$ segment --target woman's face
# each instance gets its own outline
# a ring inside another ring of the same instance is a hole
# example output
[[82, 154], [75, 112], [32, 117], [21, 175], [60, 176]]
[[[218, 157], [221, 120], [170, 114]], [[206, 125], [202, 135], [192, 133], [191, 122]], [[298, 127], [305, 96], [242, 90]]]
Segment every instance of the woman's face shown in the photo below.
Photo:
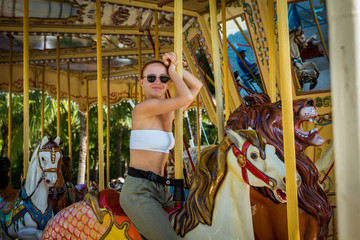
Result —
[[[145, 68], [143, 74], [143, 78], [139, 80], [141, 85], [144, 89], [146, 98], [163, 98], [167, 89], [169, 88], [170, 82], [164, 83], [160, 81], [160, 76], [168, 76], [168, 74], [167, 70], [165, 66], [159, 63], [153, 63]], [[156, 79], [153, 83], [149, 82], [147, 78], [150, 75], [156, 75]]]

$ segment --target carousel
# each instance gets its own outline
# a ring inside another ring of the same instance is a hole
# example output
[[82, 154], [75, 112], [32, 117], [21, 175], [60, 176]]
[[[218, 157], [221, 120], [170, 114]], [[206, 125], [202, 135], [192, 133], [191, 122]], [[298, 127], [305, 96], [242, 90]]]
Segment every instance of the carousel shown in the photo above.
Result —
[[[176, 233], [182, 239], [357, 239], [356, 217], [360, 192], [355, 184], [359, 182], [358, 169], [359, 124], [357, 99], [360, 93], [357, 81], [358, 58], [357, 41], [359, 17], [355, 0], [338, 1], [332, 0], [223, 0], [219, 1], [143, 0], [15, 0], [3, 0], [0, 5], [0, 75], [1, 140], [0, 239], [142, 239], [118, 202], [122, 185], [126, 179], [129, 156], [129, 139], [131, 127], [131, 110], [146, 97], [139, 83], [142, 66], [152, 60], [159, 60], [164, 53], [175, 52], [186, 64], [176, 67], [181, 76], [184, 68], [202, 81], [203, 86], [195, 101], [186, 109], [176, 110], [174, 123], [175, 147], [171, 150], [165, 171], [168, 179], [183, 179], [185, 189], [174, 189], [175, 208], [165, 209]], [[165, 97], [176, 96], [175, 87], [171, 86]]]

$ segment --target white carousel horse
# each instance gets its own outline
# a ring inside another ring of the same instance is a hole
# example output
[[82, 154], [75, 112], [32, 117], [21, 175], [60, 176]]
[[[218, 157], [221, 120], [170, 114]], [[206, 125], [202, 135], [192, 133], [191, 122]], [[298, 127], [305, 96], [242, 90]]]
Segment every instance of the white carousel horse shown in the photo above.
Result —
[[302, 48], [306, 47], [307, 43], [307, 42], [304, 31], [300, 28], [299, 29], [295, 29], [289, 32], [290, 52], [291, 57], [296, 70], [299, 76], [299, 80], [304, 77], [311, 78], [315, 81], [320, 73], [320, 72], [318, 68], [315, 63], [311, 61], [303, 62], [302, 58], [301, 57], [301, 52]]
[[[254, 238], [250, 200], [249, 194], [250, 186], [266, 186], [273, 190], [275, 197], [281, 202], [286, 202], [285, 183], [285, 164], [277, 157], [274, 147], [265, 143], [261, 136], [256, 132], [252, 130], [241, 130], [234, 132], [233, 130], [227, 129], [227, 135], [233, 144], [228, 148], [227, 144], [222, 143], [219, 147], [218, 154], [222, 152], [221, 148], [229, 149], [226, 153], [227, 170], [221, 181], [221, 185], [212, 200], [204, 201], [195, 200], [196, 202], [205, 203], [203, 206], [197, 206], [198, 211], [202, 211], [201, 218], [206, 219], [197, 224], [189, 232], [189, 221], [189, 216], [193, 217], [196, 213], [186, 212], [187, 204], [195, 204], [188, 201], [183, 209], [171, 216], [173, 220], [176, 219], [175, 225], [179, 228], [180, 235], [185, 239], [244, 239], [249, 240]], [[192, 192], [192, 188], [199, 188], [195, 185], [204, 184], [203, 180], [199, 182], [199, 178], [196, 172], [189, 194], [190, 196]], [[201, 158], [211, 153], [205, 150]], [[199, 190], [195, 190], [192, 194], [200, 195]], [[300, 178], [297, 174], [297, 182], [300, 183]], [[205, 209], [209, 208], [208, 214]], [[214, 185], [210, 188], [216, 188]], [[186, 224], [186, 228], [182, 229]]]
[[[211, 146], [205, 149], [198, 164], [185, 206], [181, 209], [172, 213], [170, 217], [176, 231], [180, 237], [187, 239], [254, 239], [251, 209], [249, 197], [249, 185], [266, 186], [272, 189], [276, 197], [282, 202], [286, 202], [285, 191], [285, 164], [276, 156], [274, 147], [265, 143], [261, 135], [252, 130], [241, 130], [237, 131], [227, 130], [227, 136], [219, 146]], [[90, 238], [90, 234], [94, 232], [94, 238], [109, 239], [141, 239], [128, 217], [122, 212], [118, 210], [120, 206], [115, 204], [114, 200], [119, 199], [118, 192], [109, 189], [101, 191], [99, 203], [94, 195], [87, 195], [84, 202], [78, 202], [62, 210], [53, 218], [49, 222], [44, 231], [43, 240], [57, 239], [58, 234], [73, 238]]]
[[28, 170], [25, 184], [18, 194], [14, 202], [3, 203], [0, 212], [1, 230], [2, 228], [1, 239], [15, 238], [26, 239], [40, 239], [43, 231], [48, 221], [53, 215], [52, 209], [49, 203], [48, 196], [49, 187], [55, 186], [57, 179], [57, 173], [61, 160], [61, 151], [59, 146], [60, 138], [58, 137], [54, 140], [50, 140], [45, 136], [36, 148], [32, 156]]

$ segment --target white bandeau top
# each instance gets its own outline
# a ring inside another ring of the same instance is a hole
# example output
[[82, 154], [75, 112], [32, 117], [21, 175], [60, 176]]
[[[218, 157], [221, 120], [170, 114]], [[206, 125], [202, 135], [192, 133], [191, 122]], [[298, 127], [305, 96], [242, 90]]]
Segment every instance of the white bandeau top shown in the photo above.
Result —
[[172, 132], [167, 132], [159, 130], [133, 130], [131, 131], [130, 142], [130, 149], [136, 149], [154, 151], [166, 153], [169, 153], [169, 150], [173, 148], [175, 144], [175, 140]]

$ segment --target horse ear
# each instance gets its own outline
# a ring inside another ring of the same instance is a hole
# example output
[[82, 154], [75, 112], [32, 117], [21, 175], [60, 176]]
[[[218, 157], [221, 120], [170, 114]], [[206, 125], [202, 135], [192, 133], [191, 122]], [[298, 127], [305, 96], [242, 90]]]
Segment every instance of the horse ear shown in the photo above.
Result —
[[54, 141], [59, 147], [60, 145], [59, 146], [60, 143], [60, 138], [61, 137], [57, 136]]
[[45, 136], [41, 141], [40, 148], [42, 148], [48, 141], [49, 143], [49, 140], [47, 136]]
[[241, 149], [241, 148], [245, 141], [245, 139], [239, 135], [239, 134], [234, 131], [230, 129], [226, 129], [226, 131], [227, 135], [232, 142], [239, 148]]
[[300, 25], [298, 29], [300, 31], [302, 31], [302, 27]]

